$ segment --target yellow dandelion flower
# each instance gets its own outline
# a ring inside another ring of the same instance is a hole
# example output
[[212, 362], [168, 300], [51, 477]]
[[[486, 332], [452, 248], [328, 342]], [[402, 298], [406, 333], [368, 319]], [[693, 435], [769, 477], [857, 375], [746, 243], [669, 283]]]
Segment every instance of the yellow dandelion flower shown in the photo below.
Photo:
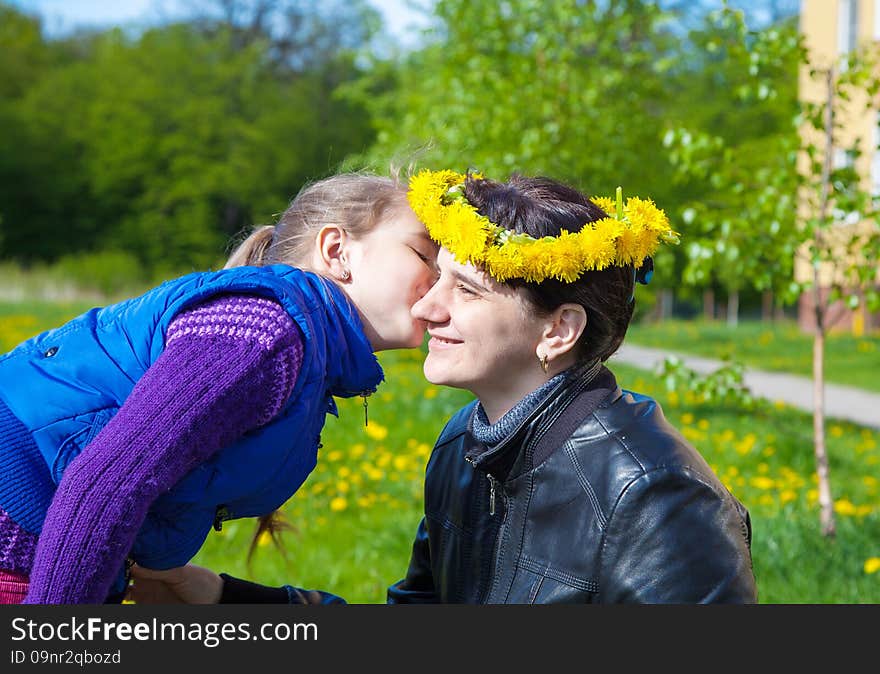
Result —
[[608, 216], [613, 216], [616, 211], [616, 206], [614, 200], [609, 197], [594, 196], [590, 198], [591, 201], [602, 209]]
[[548, 270], [551, 276], [569, 283], [575, 281], [580, 275], [583, 268], [584, 251], [581, 245], [581, 239], [576, 235], [563, 230], [553, 243], [553, 252], [548, 257]]
[[520, 247], [508, 246], [491, 246], [486, 250], [485, 257], [485, 266], [490, 275], [500, 282], [522, 275], [524, 266], [524, 259]]
[[880, 557], [871, 557], [864, 561], [864, 574], [871, 574], [875, 573], [880, 570]]
[[366, 435], [375, 440], [384, 440], [388, 434], [388, 428], [374, 422], [368, 424], [365, 428]]
[[343, 453], [338, 450], [334, 450], [326, 454], [326, 460], [334, 462], [339, 460], [343, 457]]
[[706, 419], [702, 419], [698, 421], [697, 426], [700, 430], [708, 430], [710, 426], [710, 422]]
[[268, 531], [264, 531], [259, 535], [257, 543], [259, 547], [264, 547], [272, 542], [272, 534]]
[[395, 469], [399, 471], [405, 470], [409, 466], [409, 461], [407, 457], [403, 456], [398, 456], [393, 459], [392, 465]]
[[774, 488], [776, 484], [774, 480], [770, 478], [762, 476], [756, 476], [751, 479], [750, 483], [752, 486], [762, 490], [766, 490]]
[[841, 426], [837, 425], [832, 425], [829, 430], [831, 435], [836, 438], [841, 438], [844, 434], [844, 430]]
[[438, 392], [437, 388], [432, 386], [428, 386], [424, 391], [423, 395], [425, 399], [432, 399], [436, 397]]
[[681, 423], [685, 425], [689, 425], [693, 423], [694, 419], [693, 414], [689, 413], [684, 413], [681, 417]]
[[341, 496], [333, 498], [330, 502], [330, 509], [335, 512], [339, 512], [345, 510], [348, 506], [348, 502], [346, 498]]
[[841, 498], [834, 502], [834, 512], [843, 516], [853, 516], [856, 512], [856, 506], [852, 502], [845, 498]]
[[779, 496], [780, 496], [780, 500], [782, 504], [787, 503], [796, 499], [797, 495], [795, 491], [789, 489], [781, 492]]
[[543, 238], [524, 243], [516, 247], [522, 261], [519, 272], [525, 280], [538, 282], [550, 275], [550, 265], [552, 258], [552, 244]]
[[340, 480], [336, 485], [336, 489], [339, 493], [346, 494], [350, 489], [350, 484], [344, 480]]
[[341, 466], [337, 472], [338, 477], [343, 478], [344, 478], [348, 477], [351, 473], [351, 469], [347, 466]]

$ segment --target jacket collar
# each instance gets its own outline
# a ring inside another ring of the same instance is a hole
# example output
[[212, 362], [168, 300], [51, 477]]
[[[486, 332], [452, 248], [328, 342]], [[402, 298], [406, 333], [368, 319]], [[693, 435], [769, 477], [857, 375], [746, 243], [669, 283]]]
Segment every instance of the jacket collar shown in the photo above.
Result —
[[364, 328], [356, 308], [341, 289], [336, 284], [313, 273], [304, 273], [311, 290], [321, 299], [317, 312], [324, 321], [326, 340], [326, 379], [328, 392], [335, 397], [347, 397], [372, 394], [384, 379], [383, 371], [364, 332]]
[[480, 442], [472, 435], [473, 419], [478, 406], [474, 405], [467, 427], [464, 458], [475, 467], [492, 474], [500, 479], [504, 479], [513, 465], [524, 452], [534, 449], [535, 445], [571, 404], [585, 392], [596, 391], [596, 406], [610, 393], [617, 388], [613, 375], [600, 361], [573, 368], [569, 373], [503, 441], [491, 447]]

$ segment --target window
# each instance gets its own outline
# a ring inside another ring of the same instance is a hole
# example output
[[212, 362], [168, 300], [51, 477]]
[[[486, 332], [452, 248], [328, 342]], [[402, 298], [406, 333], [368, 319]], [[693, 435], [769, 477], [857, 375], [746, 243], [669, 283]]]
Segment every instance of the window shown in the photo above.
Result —
[[838, 28], [838, 52], [842, 55], [847, 54], [857, 47], [858, 33], [858, 0], [840, 0], [839, 5]]

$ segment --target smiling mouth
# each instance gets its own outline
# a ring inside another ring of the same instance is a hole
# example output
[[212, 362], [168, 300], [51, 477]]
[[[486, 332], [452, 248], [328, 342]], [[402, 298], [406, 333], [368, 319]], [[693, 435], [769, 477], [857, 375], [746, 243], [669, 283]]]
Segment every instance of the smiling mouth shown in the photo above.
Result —
[[444, 347], [457, 345], [462, 343], [461, 340], [454, 340], [445, 338], [435, 335], [431, 335], [431, 339], [429, 341], [429, 346]]

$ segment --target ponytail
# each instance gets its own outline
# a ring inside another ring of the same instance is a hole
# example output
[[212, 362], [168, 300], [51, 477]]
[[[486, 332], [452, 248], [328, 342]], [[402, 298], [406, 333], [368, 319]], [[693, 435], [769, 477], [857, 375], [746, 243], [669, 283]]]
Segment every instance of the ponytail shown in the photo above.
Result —
[[228, 268], [244, 266], [262, 266], [267, 264], [269, 250], [273, 242], [275, 231], [275, 225], [265, 225], [256, 228], [247, 238], [238, 245], [229, 258], [224, 268]]

